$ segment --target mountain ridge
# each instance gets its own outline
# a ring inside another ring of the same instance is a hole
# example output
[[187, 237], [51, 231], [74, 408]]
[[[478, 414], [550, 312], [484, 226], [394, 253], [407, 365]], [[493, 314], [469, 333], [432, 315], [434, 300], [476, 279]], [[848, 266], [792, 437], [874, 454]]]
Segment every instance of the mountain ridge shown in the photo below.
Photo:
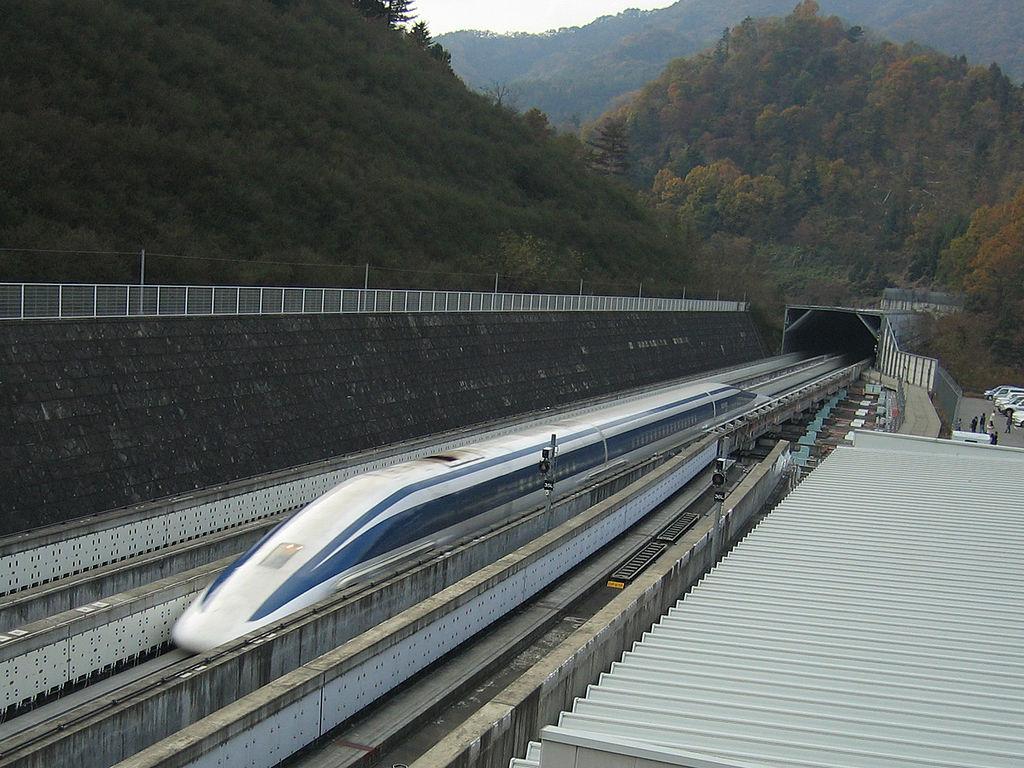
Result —
[[[614, 16], [604, 16], [587, 25], [537, 35], [519, 34], [504, 36], [467, 30], [439, 35], [439, 40], [451, 51], [454, 69], [471, 86], [482, 90], [499, 83], [517, 93], [521, 108], [537, 107], [548, 113], [555, 124], [575, 127], [598, 116], [617, 98], [654, 79], [671, 59], [698, 52], [714, 42], [725, 28], [739, 24], [745, 17], [784, 16], [795, 6], [794, 0], [682, 0], [666, 8], [649, 11], [629, 10]], [[822, 10], [902, 42], [913, 39], [955, 55], [965, 53], [972, 62], [987, 64], [994, 59], [1016, 79], [1024, 78], [1024, 54], [1019, 41], [1024, 38], [1024, 18], [1012, 0], [980, 0], [969, 8], [954, 0], [943, 0], [937, 5], [929, 0], [821, 0]], [[648, 56], [641, 60], [628, 53], [646, 47]]]

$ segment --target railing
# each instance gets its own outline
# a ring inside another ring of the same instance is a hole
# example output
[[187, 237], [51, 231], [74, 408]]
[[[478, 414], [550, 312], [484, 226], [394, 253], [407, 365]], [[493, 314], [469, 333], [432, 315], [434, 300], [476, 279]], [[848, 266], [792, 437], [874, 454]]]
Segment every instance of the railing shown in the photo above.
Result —
[[217, 286], [184, 286], [0, 283], [0, 319], [43, 319], [148, 316], [371, 313], [408, 312], [597, 311], [745, 311], [748, 303], [739, 301], [610, 296], [370, 289]]
[[895, 332], [887, 317], [883, 324], [879, 341], [876, 367], [883, 373], [903, 382], [922, 387], [933, 393], [935, 386], [935, 379], [939, 365], [936, 359], [903, 351]]
[[954, 428], [961, 399], [963, 395], [962, 389], [951, 375], [944, 369], [936, 358], [917, 355], [902, 351], [896, 332], [887, 319], [883, 324], [876, 364], [877, 369], [900, 382], [899, 403], [901, 415], [906, 405], [902, 385], [906, 383], [926, 388], [941, 420], [947, 427]]
[[953, 430], [955, 426], [959, 408], [963, 395], [963, 390], [952, 376], [939, 364], [934, 386], [933, 403], [943, 422]]

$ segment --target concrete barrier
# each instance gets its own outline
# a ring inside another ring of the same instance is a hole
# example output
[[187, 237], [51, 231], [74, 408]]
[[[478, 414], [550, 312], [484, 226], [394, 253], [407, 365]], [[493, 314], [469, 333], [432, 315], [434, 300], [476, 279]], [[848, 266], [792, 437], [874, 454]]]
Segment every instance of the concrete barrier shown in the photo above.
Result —
[[128, 664], [169, 644], [171, 627], [195, 596], [234, 560], [232, 556], [182, 574], [159, 580], [127, 592], [116, 594], [23, 626], [0, 636], [0, 678], [11, 682], [0, 689], [0, 715], [10, 708], [25, 706], [41, 695], [55, 695], [62, 690]]
[[717, 453], [717, 440], [707, 438], [694, 448], [664, 463], [644, 478], [496, 562], [338, 647], [122, 763], [123, 768], [144, 766], [231, 765], [272, 766], [320, 736], [502, 616], [632, 525], [709, 464]]
[[[303, 611], [282, 630], [276, 628], [226, 647], [215, 654], [169, 668], [158, 683], [142, 682], [90, 703], [88, 711], [20, 733], [0, 747], [0, 766], [18, 764], [49, 768], [73, 760], [79, 768], [99, 768], [121, 760], [265, 686], [334, 649], [362, 633], [370, 632], [406, 609], [419, 610], [445, 588], [518, 549], [558, 526], [591, 519], [592, 496], [603, 492], [599, 489], [567, 497], [548, 512], [540, 511], [523, 517], [517, 523], [480, 536], [443, 557], [431, 557], [410, 571], [353, 594]], [[678, 469], [680, 461], [689, 462], [686, 469], [695, 473], [714, 459], [718, 441], [710, 438], [675, 458], [657, 457], [618, 478], [610, 479], [604, 484], [610, 491], [646, 474], [657, 474], [670, 464]], [[506, 594], [516, 594], [515, 588], [506, 587]], [[607, 509], [607, 501], [594, 509]]]
[[751, 316], [745, 312], [657, 312], [505, 313], [470, 312], [458, 314], [375, 314], [83, 319], [72, 322], [27, 322], [0, 324], [0, 369], [5, 386], [22, 394], [9, 406], [4, 466], [0, 466], [0, 532], [7, 533], [160, 498], [165, 498], [342, 455], [392, 445], [496, 419], [503, 419], [759, 359], [765, 354]]
[[789, 443], [780, 442], [769, 456], [725, 500], [730, 511], [717, 522], [711, 515], [701, 520], [653, 566], [645, 571], [611, 602], [549, 654], [413, 764], [410, 768], [506, 768], [513, 757], [525, 754], [530, 740], [536, 738], [542, 726], [556, 723], [561, 712], [570, 709], [575, 698], [585, 695], [586, 689], [668, 609], [718, 561], [720, 551], [744, 526], [777, 486], [788, 466]]
[[15, 593], [0, 600], [0, 633], [100, 600], [105, 597], [136, 589], [160, 580], [247, 550], [280, 521], [279, 516], [222, 531], [176, 547], [159, 549], [153, 552]]

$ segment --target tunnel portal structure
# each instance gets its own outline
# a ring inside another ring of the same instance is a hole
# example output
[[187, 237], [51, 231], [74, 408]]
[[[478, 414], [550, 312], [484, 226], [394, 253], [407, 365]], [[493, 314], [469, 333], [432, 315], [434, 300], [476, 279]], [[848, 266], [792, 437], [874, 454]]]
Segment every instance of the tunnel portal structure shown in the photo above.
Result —
[[880, 310], [798, 305], [787, 306], [783, 336], [783, 353], [802, 352], [817, 354], [846, 354], [857, 360], [875, 357], [886, 313]]
[[925, 312], [882, 309], [862, 309], [800, 305], [789, 305], [786, 311], [782, 353], [844, 354], [857, 361], [871, 358], [876, 369], [897, 381], [927, 389], [947, 426], [954, 422], [962, 390], [944, 370], [936, 358], [910, 352], [927, 338], [928, 326]]

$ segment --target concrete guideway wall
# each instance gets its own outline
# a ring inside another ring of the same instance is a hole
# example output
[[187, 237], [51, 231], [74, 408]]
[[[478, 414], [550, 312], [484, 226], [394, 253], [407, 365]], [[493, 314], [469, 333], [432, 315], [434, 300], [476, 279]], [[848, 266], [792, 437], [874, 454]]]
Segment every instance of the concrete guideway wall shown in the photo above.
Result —
[[16, 531], [209, 487], [346, 454], [754, 360], [765, 353], [748, 312], [592, 312], [536, 313], [393, 314], [154, 318], [0, 323], [0, 419], [10, 425], [1, 472], [0, 532]]
[[[717, 453], [717, 439], [705, 439], [695, 447], [660, 465], [644, 478], [592, 507], [582, 496], [578, 503], [586, 509], [554, 529], [434, 595], [415, 600], [405, 612], [391, 612], [361, 623], [366, 632], [344, 643], [331, 634], [341, 632], [359, 616], [352, 610], [326, 608], [307, 616], [304, 626], [256, 638], [225, 660], [201, 659], [202, 674], [181, 674], [145, 698], [129, 700], [121, 693], [119, 703], [96, 702], [97, 716], [39, 740], [27, 731], [21, 744], [12, 742], [0, 759], [0, 765], [50, 766], [74, 759], [83, 768], [109, 765], [149, 746], [144, 731], [152, 734], [157, 720], [166, 737], [189, 724], [181, 718], [200, 709], [200, 700], [216, 695], [222, 707], [191, 727], [127, 761], [141, 766], [156, 756], [182, 766], [185, 753], [197, 758], [234, 737], [242, 739], [223, 749], [271, 765], [308, 743], [305, 736], [317, 737], [501, 616], [618, 535], [710, 464]], [[281, 668], [282, 662], [318, 645], [327, 652], [290, 671]], [[251, 677], [262, 669], [272, 682], [259, 689], [240, 690], [240, 680]], [[221, 717], [249, 706], [253, 713], [242, 715], [237, 726], [220, 731]], [[186, 750], [182, 738], [196, 739], [198, 753]], [[361, 612], [380, 614], [375, 605], [362, 605]], [[408, 596], [408, 584], [399, 588]], [[432, 575], [426, 568], [420, 578]]]
[[526, 754], [529, 741], [538, 737], [543, 726], [556, 723], [562, 711], [571, 709], [574, 700], [583, 695], [669, 608], [716, 564], [722, 551], [745, 530], [752, 515], [756, 513], [784, 479], [791, 462], [789, 442], [781, 441], [727, 498], [722, 507], [727, 511], [718, 522], [711, 515], [702, 519], [652, 567], [645, 571], [618, 596], [560, 645], [414, 763], [410, 768], [506, 768], [513, 757]]
[[[0, 635], [0, 677], [14, 682], [0, 693], [0, 714], [8, 707], [22, 705], [41, 694], [53, 693], [68, 685], [126, 663], [169, 642], [169, 629], [195, 595], [233, 561], [234, 555], [187, 571], [71, 609]], [[346, 615], [335, 616], [331, 642], [339, 643], [425, 597], [548, 530], [652, 470], [665, 460], [656, 456], [586, 492], [574, 494], [554, 504], [550, 513], [532, 513], [511, 524], [506, 535], [486, 536], [454, 553], [433, 578], [419, 578], [416, 587], [406, 580], [390, 599], [371, 598], [372, 610], [354, 606]], [[291, 666], [296, 666], [302, 661], [296, 657]]]
[[19, 627], [14, 633], [0, 635], [0, 679], [9, 683], [0, 690], [0, 714], [9, 707], [25, 704], [37, 696], [57, 691], [65, 686], [97, 675], [111, 668], [115, 668], [169, 643], [172, 626], [195, 596], [234, 560], [233, 556], [186, 573], [164, 579], [128, 592], [113, 595], [34, 623]]
[[[286, 625], [237, 643], [209, 656], [198, 656], [162, 671], [161, 681], [155, 685], [143, 681], [113, 695], [96, 699], [88, 712], [74, 713], [56, 734], [48, 724], [25, 732], [0, 746], [0, 766], [15, 764], [48, 766], [80, 751], [79, 768], [105, 767], [181, 729], [346, 642], [362, 632], [371, 630], [404, 610], [414, 608], [453, 583], [489, 565], [594, 506], [596, 499], [613, 494], [666, 463], [666, 456], [654, 458], [595, 489], [570, 496], [554, 505], [550, 513], [543, 510], [527, 515], [515, 524], [478, 537], [450, 554], [432, 558], [410, 571], [364, 591], [303, 611]], [[714, 459], [717, 442], [704, 440], [697, 451], [687, 450], [694, 476]], [[145, 689], [145, 694], [130, 694]]]
[[223, 558], [240, 554], [257, 542], [280, 520], [279, 515], [239, 526], [175, 547], [163, 548], [100, 568], [87, 570], [74, 576], [14, 593], [0, 600], [0, 634], [8, 630], [49, 617], [121, 592], [126, 592]]

